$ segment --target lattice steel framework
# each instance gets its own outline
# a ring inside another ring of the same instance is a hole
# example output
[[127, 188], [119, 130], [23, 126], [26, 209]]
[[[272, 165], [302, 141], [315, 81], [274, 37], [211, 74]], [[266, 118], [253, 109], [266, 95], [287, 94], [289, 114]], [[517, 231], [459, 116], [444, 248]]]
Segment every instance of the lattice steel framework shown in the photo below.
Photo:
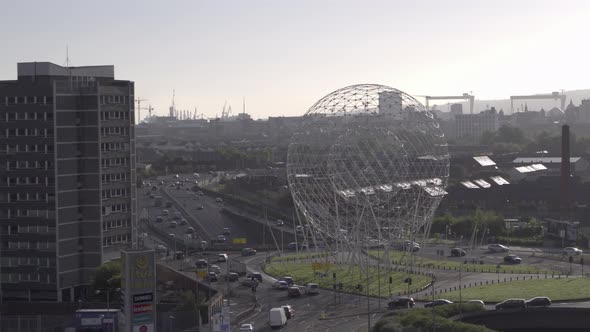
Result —
[[303, 124], [293, 136], [288, 153], [287, 174], [289, 184], [296, 207], [317, 237], [328, 243], [344, 243], [353, 248], [389, 245], [397, 239], [413, 239], [416, 233], [429, 227], [433, 213], [445, 193], [449, 170], [449, 157], [444, 135], [433, 115], [425, 109], [423, 105], [404, 92], [382, 85], [363, 84], [346, 87], [333, 92], [318, 101], [307, 111]]

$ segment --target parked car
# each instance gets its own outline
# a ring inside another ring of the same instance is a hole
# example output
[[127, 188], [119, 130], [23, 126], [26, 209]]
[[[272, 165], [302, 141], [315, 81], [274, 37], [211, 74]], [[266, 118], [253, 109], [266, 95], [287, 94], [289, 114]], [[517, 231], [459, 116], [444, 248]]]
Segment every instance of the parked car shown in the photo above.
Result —
[[289, 276], [285, 276], [279, 279], [280, 280], [285, 281], [289, 286], [293, 286], [295, 284], [293, 278]]
[[228, 258], [228, 255], [226, 254], [219, 254], [218, 257], [217, 261], [220, 262], [227, 262]]
[[281, 306], [285, 312], [287, 319], [292, 319], [294, 317], [295, 313], [294, 309], [290, 306], [292, 305], [283, 305]]
[[274, 308], [270, 309], [269, 318], [270, 327], [274, 329], [275, 328], [283, 328], [287, 323], [287, 317], [283, 308], [281, 307], [279, 308]]
[[241, 253], [243, 257], [244, 256], [256, 255], [257, 251], [255, 249], [251, 248], [244, 248]]
[[262, 282], [262, 275], [259, 273], [255, 272], [250, 274], [246, 277], [249, 279], [256, 280], [259, 282]]
[[273, 283], [272, 287], [276, 289], [283, 290], [287, 290], [289, 286], [286, 281], [278, 280], [274, 283]]
[[208, 265], [207, 261], [203, 259], [199, 259], [195, 262], [196, 268], [206, 268]]
[[437, 299], [437, 300], [424, 304], [424, 306], [425, 308], [432, 307], [449, 304], [452, 304], [453, 302], [446, 299]]
[[288, 296], [293, 297], [298, 297], [302, 295], [301, 289], [297, 286], [290, 286], [288, 289]]
[[485, 306], [485, 303], [481, 300], [470, 300], [466, 302], [468, 303], [466, 304], [475, 304], [479, 305], [483, 307]]
[[507, 247], [503, 245], [499, 244], [490, 244], [487, 249], [493, 252], [508, 252], [510, 249]]
[[240, 332], [254, 332], [254, 328], [253, 324], [241, 324], [239, 331]]
[[222, 234], [225, 235], [230, 235], [231, 233], [229, 228], [228, 227], [224, 227], [223, 230]]
[[522, 259], [516, 255], [515, 254], [511, 254], [504, 257], [504, 261], [505, 263], [514, 264], [520, 264], [522, 261]]
[[567, 247], [563, 249], [563, 254], [566, 255], [572, 256], [575, 255], [582, 255], [583, 253], [583, 251], [575, 247]]
[[451, 256], [454, 257], [461, 257], [466, 255], [466, 251], [460, 248], [452, 248], [451, 251]]
[[495, 306], [496, 310], [509, 309], [526, 308], [526, 303], [524, 299], [516, 299], [512, 298], [514, 299], [508, 299], [499, 303]]
[[404, 297], [399, 297], [395, 298], [388, 302], [388, 308], [393, 309], [397, 307], [409, 308], [413, 308], [415, 304], [414, 298], [402, 296]]
[[314, 283], [308, 283], [306, 287], [306, 294], [310, 295], [314, 295], [319, 294], [319, 289], [320, 289], [318, 284]]
[[552, 302], [551, 301], [549, 297], [535, 297], [526, 301], [526, 306], [529, 307], [534, 307], [541, 306], [543, 307], [550, 306]]

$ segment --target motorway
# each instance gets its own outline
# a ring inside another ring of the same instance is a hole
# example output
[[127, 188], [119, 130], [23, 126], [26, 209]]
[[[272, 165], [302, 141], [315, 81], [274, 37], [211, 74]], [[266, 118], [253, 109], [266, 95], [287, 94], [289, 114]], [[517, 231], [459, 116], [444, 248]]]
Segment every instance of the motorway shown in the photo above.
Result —
[[[245, 238], [249, 246], [255, 247], [260, 244], [274, 242], [270, 236], [267, 227], [231, 217], [221, 212], [227, 202], [216, 202], [215, 197], [209, 196], [199, 196], [189, 189], [194, 183], [187, 182], [178, 189], [174, 187], [165, 187], [165, 192], [173, 198], [174, 208], [164, 208], [168, 199], [157, 190], [147, 187], [138, 190], [140, 209], [146, 208], [148, 221], [166, 234], [173, 234], [176, 239], [189, 242], [194, 241], [195, 246], [203, 240], [209, 242], [223, 232], [224, 227], [228, 227], [231, 232], [228, 242], [236, 238]], [[272, 289], [270, 285], [275, 281], [272, 277], [265, 276], [264, 283], [259, 286], [256, 293], [258, 305], [254, 314], [243, 319], [241, 323], [253, 323], [258, 331], [268, 331], [268, 312], [270, 308], [284, 304], [291, 304], [296, 312], [295, 318], [290, 321], [284, 331], [326, 331], [341, 330], [351, 331], [367, 329], [367, 299], [352, 295], [340, 294], [335, 297], [331, 290], [322, 290], [318, 296], [304, 296], [292, 299], [287, 297], [286, 292]], [[511, 252], [519, 255], [525, 264], [556, 270], [569, 271], [570, 263], [556, 255], [540, 259], [541, 251], [524, 248], [512, 247]], [[489, 264], [501, 263], [504, 253], [491, 253], [485, 248], [477, 248], [469, 252], [468, 259], [475, 258]], [[434, 270], [437, 275], [436, 288], [451, 287], [457, 283], [457, 271]], [[231, 254], [231, 259], [247, 262], [250, 271], [257, 270], [261, 272], [259, 267], [265, 257], [260, 252], [258, 256], [246, 257]], [[497, 278], [496, 273], [463, 273], [463, 284]], [[431, 259], [437, 259], [436, 251], [443, 250], [448, 254], [450, 245], [428, 245], [423, 247], [420, 254]], [[188, 225], [179, 225], [174, 228], [169, 226], [175, 212], [182, 208], [189, 214]], [[194, 271], [194, 261], [201, 256], [198, 252], [184, 261], [171, 262], [177, 269], [189, 267]], [[583, 307], [590, 307], [589, 301], [575, 303], [555, 303], [554, 306]], [[387, 301], [381, 300], [382, 309], [371, 315], [371, 322], [375, 323], [383, 313]], [[149, 198], [150, 193], [159, 196], [164, 196], [162, 207], [154, 207], [154, 199]], [[155, 245], [163, 242], [150, 231], [145, 241]], [[186, 229], [190, 226], [196, 228], [198, 237], [190, 239], [186, 237]], [[170, 216], [161, 223], [155, 223], [156, 217], [161, 215], [164, 209], [169, 210]], [[574, 274], [579, 274], [582, 268], [580, 264], [572, 264]], [[442, 260], [451, 260], [462, 261], [467, 258], [437, 257]], [[376, 310], [379, 302], [375, 299], [370, 299], [371, 308]], [[236, 283], [234, 287], [240, 288], [247, 292], [251, 291]], [[221, 270], [227, 271], [225, 263], [219, 263]], [[275, 236], [276, 244], [280, 247], [280, 236]], [[215, 259], [217, 252], [212, 252], [210, 257]], [[175, 181], [171, 176], [166, 182]], [[437, 298], [444, 297], [441, 293]], [[325, 320], [320, 318], [325, 314]], [[187, 273], [194, 276], [194, 272]], [[145, 228], [141, 232], [147, 232]]]

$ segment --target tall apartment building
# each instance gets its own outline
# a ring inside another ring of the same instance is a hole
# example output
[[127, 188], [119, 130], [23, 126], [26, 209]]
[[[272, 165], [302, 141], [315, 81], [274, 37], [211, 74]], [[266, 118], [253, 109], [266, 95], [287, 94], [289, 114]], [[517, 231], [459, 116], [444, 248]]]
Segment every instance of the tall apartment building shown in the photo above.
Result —
[[114, 66], [63, 67], [47, 62], [18, 63], [18, 80], [0, 81], [0, 201], [0, 275], [2, 296], [5, 301], [75, 301], [84, 295], [92, 281], [94, 269], [102, 263], [104, 253], [114, 246], [128, 246], [135, 238], [136, 203], [134, 117], [134, 82], [114, 79]]

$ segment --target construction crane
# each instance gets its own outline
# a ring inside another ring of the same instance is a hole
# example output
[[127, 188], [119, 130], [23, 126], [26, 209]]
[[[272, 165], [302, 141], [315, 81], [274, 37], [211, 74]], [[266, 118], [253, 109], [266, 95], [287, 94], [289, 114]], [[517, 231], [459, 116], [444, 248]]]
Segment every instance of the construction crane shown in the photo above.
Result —
[[561, 109], [563, 110], [565, 107], [566, 100], [566, 96], [563, 92], [563, 90], [562, 89], [562, 93], [557, 92], [553, 92], [549, 94], [524, 95], [510, 96], [511, 108], [511, 113], [514, 113], [513, 105], [513, 101], [516, 100], [520, 100], [541, 99], [550, 99], [557, 100], [559, 99], [561, 103]]
[[153, 107], [150, 105], [152, 104], [148, 105], [149, 118], [151, 121], [152, 115]]
[[137, 104], [138, 123], [138, 124], [141, 123], [141, 102], [145, 101], [149, 101], [146, 99], [142, 99], [138, 97], [135, 101]]
[[429, 109], [429, 101], [432, 100], [457, 100], [457, 99], [470, 101], [469, 102], [470, 115], [471, 114], [473, 114], [475, 97], [472, 95], [468, 93], [464, 93], [460, 96], [424, 96], [425, 98], [426, 105], [426, 109]]

